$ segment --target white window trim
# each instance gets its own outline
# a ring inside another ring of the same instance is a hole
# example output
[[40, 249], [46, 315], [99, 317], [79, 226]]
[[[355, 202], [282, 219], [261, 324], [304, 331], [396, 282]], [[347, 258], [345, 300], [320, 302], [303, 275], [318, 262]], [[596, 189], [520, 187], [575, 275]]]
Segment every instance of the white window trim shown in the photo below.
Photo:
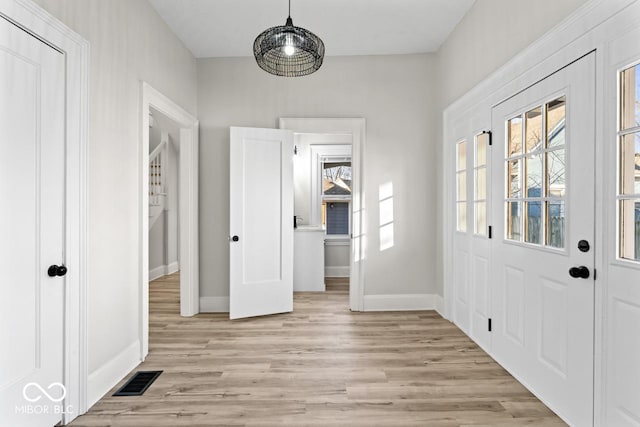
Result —
[[352, 210], [352, 195], [324, 195], [322, 192], [322, 179], [323, 163], [340, 162], [351, 162], [351, 149], [349, 148], [349, 156], [320, 156], [319, 160], [318, 171], [317, 173], [320, 173], [320, 198], [321, 196], [320, 204], [335, 202], [341, 203], [348, 202], [348, 234], [327, 234], [327, 225], [324, 223], [325, 237], [325, 241], [330, 240], [350, 240], [352, 232], [352, 216], [350, 213]]
[[[310, 214], [311, 218], [310, 224], [321, 224], [321, 207], [323, 199], [322, 190], [322, 180], [321, 175], [322, 165], [327, 158], [336, 157], [343, 158], [352, 156], [352, 150], [351, 146], [343, 144], [319, 145], [312, 144], [310, 147], [311, 155], [311, 205], [311, 210]], [[338, 197], [331, 197], [337, 200]]]

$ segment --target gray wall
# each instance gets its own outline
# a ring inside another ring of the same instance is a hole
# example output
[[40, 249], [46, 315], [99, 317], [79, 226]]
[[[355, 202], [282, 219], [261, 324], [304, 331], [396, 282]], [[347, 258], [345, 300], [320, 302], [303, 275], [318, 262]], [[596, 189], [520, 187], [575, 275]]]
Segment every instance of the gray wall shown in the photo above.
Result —
[[[355, 57], [327, 57], [321, 71], [303, 78], [282, 78], [269, 75], [257, 67], [253, 58], [230, 58], [198, 60], [198, 116], [200, 120], [200, 216], [201, 296], [227, 296], [229, 281], [228, 231], [229, 217], [229, 126], [277, 127], [279, 117], [364, 117], [366, 121], [365, 181], [367, 205], [366, 218], [367, 236], [365, 294], [398, 294], [431, 293], [435, 291], [435, 257], [437, 247], [433, 237], [436, 230], [436, 166], [438, 159], [433, 153], [436, 118], [433, 101], [435, 75], [434, 56], [426, 55], [411, 55]], [[378, 250], [378, 186], [392, 181], [394, 190], [394, 246], [382, 252]]]
[[[539, 0], [535, 1], [515, 0], [477, 0], [447, 39], [436, 54], [437, 109], [438, 107], [437, 128], [438, 141], [442, 141], [442, 114], [447, 106], [463, 95], [568, 16], [588, 0]], [[442, 163], [437, 161], [437, 204], [442, 207], [444, 182]], [[442, 250], [437, 250], [437, 272], [436, 276], [437, 292], [442, 296], [443, 274]], [[442, 230], [443, 224], [442, 209], [437, 210], [437, 229]], [[438, 159], [442, 159], [442, 144], [438, 143], [434, 149]], [[437, 246], [442, 249], [442, 232], [437, 233]]]
[[39, 4], [90, 42], [90, 103], [88, 183], [88, 350], [90, 375], [137, 342], [139, 333], [139, 231], [138, 164], [140, 137], [140, 80], [144, 80], [192, 113], [196, 113], [196, 61], [146, 0], [36, 0]]
[[345, 245], [325, 245], [325, 267], [345, 267], [348, 269], [350, 266], [350, 255], [351, 247], [349, 243]]

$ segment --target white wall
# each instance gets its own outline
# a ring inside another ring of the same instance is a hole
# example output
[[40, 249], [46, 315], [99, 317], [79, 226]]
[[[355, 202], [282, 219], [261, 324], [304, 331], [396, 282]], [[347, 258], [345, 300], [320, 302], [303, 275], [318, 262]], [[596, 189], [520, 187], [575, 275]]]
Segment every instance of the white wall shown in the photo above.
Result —
[[90, 399], [107, 391], [110, 382], [119, 380], [136, 363], [139, 319], [138, 253], [139, 247], [138, 187], [139, 183], [139, 129], [140, 80], [146, 81], [192, 113], [196, 113], [196, 66], [194, 58], [145, 0], [36, 0], [47, 10], [90, 42], [90, 130], [88, 176], [88, 321], [89, 393]]
[[[257, 67], [253, 58], [229, 58], [198, 60], [198, 109], [201, 133], [200, 170], [200, 214], [201, 296], [227, 296], [229, 281], [228, 231], [229, 217], [229, 126], [277, 127], [279, 117], [364, 117], [366, 121], [365, 182], [367, 203], [366, 220], [367, 239], [365, 285], [366, 294], [407, 294], [430, 293], [434, 291], [436, 243], [433, 239], [436, 229], [436, 165], [439, 159], [433, 154], [435, 123], [435, 112], [433, 108], [435, 70], [433, 55], [402, 55], [396, 56], [344, 57], [327, 57], [321, 71], [303, 78], [283, 78], [269, 75]], [[379, 214], [377, 202], [379, 185], [392, 182], [394, 190], [394, 247], [379, 252], [378, 222]]]
[[[472, 7], [443, 44], [436, 55], [436, 75], [438, 91], [437, 96], [438, 107], [437, 128], [438, 141], [442, 141], [442, 114], [445, 108], [507, 62], [525, 48], [564, 19], [588, 0], [541, 0], [535, 1], [513, 0], [477, 0]], [[443, 202], [443, 168], [441, 162], [437, 162], [437, 202], [440, 207]], [[442, 296], [443, 272], [442, 250], [437, 250], [437, 292]], [[442, 210], [438, 209], [437, 230], [443, 229]], [[443, 247], [442, 234], [439, 230], [436, 236], [439, 248]], [[435, 147], [437, 159], [442, 159], [441, 143]]]

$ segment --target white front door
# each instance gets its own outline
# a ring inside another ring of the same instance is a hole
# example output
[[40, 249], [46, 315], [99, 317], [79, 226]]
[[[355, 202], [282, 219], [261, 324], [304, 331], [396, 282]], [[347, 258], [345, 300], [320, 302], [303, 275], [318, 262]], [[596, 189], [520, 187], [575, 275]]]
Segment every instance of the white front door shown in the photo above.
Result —
[[293, 132], [285, 130], [231, 127], [230, 134], [230, 319], [288, 312], [293, 309]]
[[0, 426], [52, 426], [61, 420], [61, 399], [65, 394], [63, 384], [63, 315], [64, 277], [48, 275], [49, 266], [64, 264], [64, 226], [65, 84], [65, 56], [0, 17], [0, 258], [4, 267], [0, 284]]
[[492, 351], [496, 359], [566, 421], [575, 426], [593, 425], [593, 398], [595, 219], [595, 135], [594, 131], [595, 103], [595, 54], [590, 54], [493, 108], [492, 125], [494, 132], [492, 156], [492, 222], [494, 233], [492, 252], [493, 316]]

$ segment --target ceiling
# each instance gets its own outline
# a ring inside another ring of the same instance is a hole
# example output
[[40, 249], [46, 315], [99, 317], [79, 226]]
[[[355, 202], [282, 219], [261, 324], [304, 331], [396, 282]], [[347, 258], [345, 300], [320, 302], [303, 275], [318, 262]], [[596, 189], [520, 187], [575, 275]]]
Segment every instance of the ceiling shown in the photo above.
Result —
[[[401, 54], [435, 52], [476, 0], [292, 0], [291, 15], [295, 26], [303, 27], [321, 37], [325, 44], [327, 56]], [[253, 41], [259, 33], [270, 27], [284, 25], [287, 17], [288, 5], [287, 0], [149, 0], [152, 5], [175, 33], [197, 58], [252, 56]]]

